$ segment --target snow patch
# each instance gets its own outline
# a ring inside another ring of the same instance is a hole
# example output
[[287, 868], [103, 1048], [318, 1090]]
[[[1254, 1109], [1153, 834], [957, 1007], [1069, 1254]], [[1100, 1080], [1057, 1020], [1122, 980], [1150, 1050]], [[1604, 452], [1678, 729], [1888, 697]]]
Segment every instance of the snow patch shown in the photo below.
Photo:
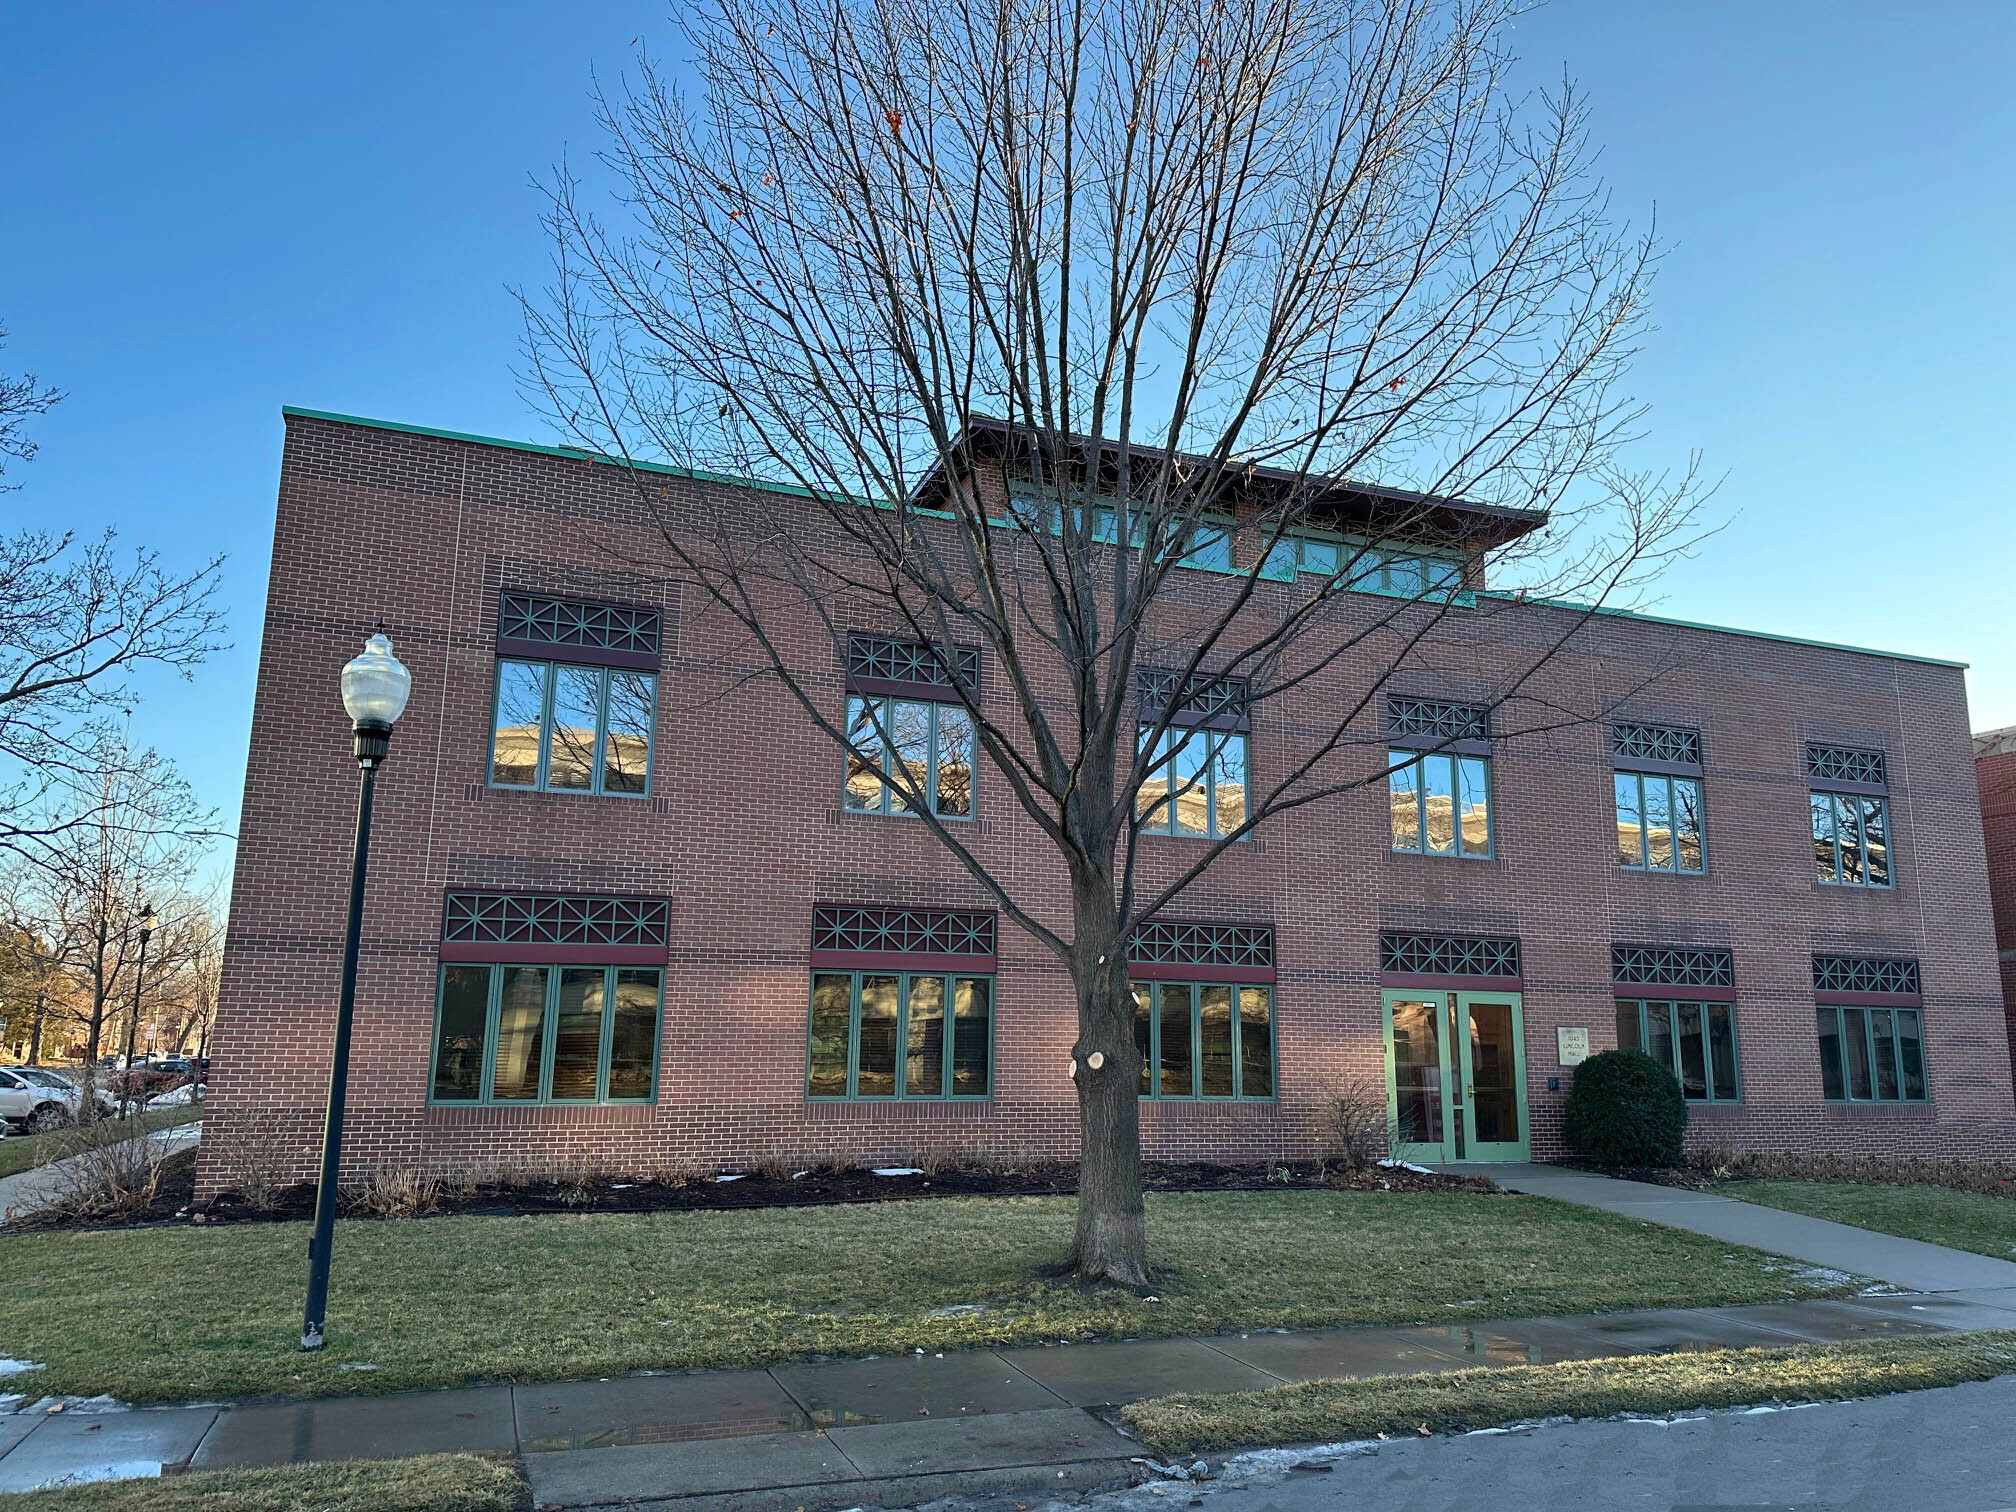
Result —
[[132, 1459], [128, 1460], [108, 1460], [76, 1468], [26, 1489], [59, 1489], [83, 1484], [160, 1477], [163, 1469], [162, 1462], [155, 1460]]
[[907, 1167], [874, 1168], [872, 1174], [883, 1177], [901, 1177], [918, 1176], [924, 1174], [921, 1168]]
[[0, 1358], [0, 1380], [43, 1368], [41, 1363], [9, 1358]]
[[1432, 1169], [1409, 1162], [1388, 1158], [1379, 1160], [1378, 1165], [1388, 1169], [1401, 1169], [1420, 1174], [1436, 1174]]
[[712, 1179], [717, 1183], [727, 1183], [744, 1179], [746, 1173], [732, 1173], [730, 1174], [719, 1174]]

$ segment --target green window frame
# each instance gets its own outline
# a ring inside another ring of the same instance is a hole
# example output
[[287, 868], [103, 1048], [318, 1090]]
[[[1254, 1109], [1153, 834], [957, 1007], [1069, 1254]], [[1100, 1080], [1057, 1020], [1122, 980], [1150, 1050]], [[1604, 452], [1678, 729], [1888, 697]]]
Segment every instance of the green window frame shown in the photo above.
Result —
[[1143, 1062], [1140, 1096], [1148, 1100], [1261, 1101], [1275, 1098], [1275, 991], [1272, 985], [1202, 982], [1136, 981], [1132, 988], [1136, 1001], [1135, 1040]]
[[915, 782], [920, 772], [930, 812], [941, 819], [969, 820], [974, 817], [975, 730], [971, 713], [961, 704], [849, 694], [846, 713], [848, 741], [859, 747], [881, 746], [882, 762], [876, 767], [847, 752], [842, 804], [848, 811], [917, 817], [917, 812], [885, 777], [903, 763]]
[[1410, 598], [1447, 594], [1459, 600], [1464, 593], [1464, 563], [1461, 559], [1429, 553], [1372, 549], [1350, 538], [1303, 531], [1285, 532], [1262, 563], [1261, 577], [1276, 581], [1293, 581], [1300, 573], [1329, 577], [1345, 574], [1340, 585], [1350, 591]]
[[1921, 1103], [1929, 1101], [1921, 1009], [1914, 1007], [1881, 1007], [1816, 1004], [1816, 1022], [1825, 1101], [1844, 1103]]
[[[1217, 731], [1206, 727], [1171, 725], [1163, 731], [1153, 755], [1151, 774], [1137, 792], [1136, 810], [1141, 832], [1189, 838], [1222, 838], [1247, 820], [1250, 791], [1250, 736], [1244, 731]], [[1153, 726], [1141, 726], [1137, 737], [1145, 741]]]
[[622, 965], [443, 962], [438, 973], [429, 1104], [509, 1106], [643, 1104], [655, 1101], [663, 1005], [663, 969]]
[[1491, 800], [1490, 761], [1489, 756], [1389, 749], [1389, 807], [1391, 816], [1392, 848], [1395, 853], [1487, 860], [1494, 856], [1495, 824]]
[[984, 1101], [992, 1095], [994, 976], [953, 971], [817, 970], [811, 976], [806, 1095], [811, 1101]]
[[1698, 875], [1706, 872], [1705, 815], [1701, 777], [1618, 770], [1613, 775], [1619, 866], [1629, 870]]
[[497, 661], [488, 785], [494, 788], [636, 798], [649, 797], [656, 716], [657, 677], [655, 673], [558, 661], [501, 658]]
[[1829, 885], [1887, 888], [1894, 885], [1887, 797], [1819, 789], [1809, 790], [1809, 813], [1818, 883]]
[[1732, 1103], [1741, 1101], [1740, 1059], [1734, 1005], [1726, 1002], [1619, 998], [1616, 1003], [1618, 1048], [1640, 1050], [1664, 1064], [1675, 1076], [1687, 1101], [1709, 1103]]

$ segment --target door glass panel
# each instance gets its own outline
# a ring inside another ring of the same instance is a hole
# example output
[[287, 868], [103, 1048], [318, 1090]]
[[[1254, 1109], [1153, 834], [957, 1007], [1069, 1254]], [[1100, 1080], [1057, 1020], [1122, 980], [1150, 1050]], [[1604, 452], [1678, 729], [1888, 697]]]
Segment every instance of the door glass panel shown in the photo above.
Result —
[[564, 790], [587, 790], [592, 784], [595, 767], [597, 730], [602, 679], [599, 669], [562, 665], [556, 667], [553, 712], [553, 729], [548, 764], [548, 788]]
[[895, 1090], [899, 980], [896, 976], [866, 975], [861, 979], [861, 999], [858, 1044], [857, 1095], [865, 1097], [892, 1097]]
[[1702, 1007], [1699, 1003], [1679, 1003], [1677, 1007], [1678, 1025], [1678, 1073], [1684, 1097], [1702, 1101], [1707, 1095], [1705, 1046]]
[[1842, 1100], [1845, 1096], [1845, 1088], [1838, 1013], [1831, 1005], [1817, 1008], [1816, 1015], [1819, 1048], [1823, 1078], [1823, 1096], [1830, 1100]]
[[1426, 849], [1431, 854], [1452, 854], [1455, 850], [1455, 796], [1453, 784], [1453, 758], [1445, 754], [1430, 754], [1421, 759]]
[[1424, 1000], [1395, 1000], [1391, 1008], [1398, 1141], [1405, 1143], [1440, 1146], [1443, 1142], [1442, 1077], [1438, 1004]]
[[1421, 831], [1419, 790], [1420, 764], [1418, 758], [1407, 758], [1404, 752], [1392, 752], [1388, 761], [1406, 761], [1391, 771], [1389, 778], [1389, 801], [1391, 812], [1392, 848], [1401, 851], [1417, 851], [1421, 849]]
[[954, 1008], [953, 1093], [959, 1096], [987, 1096], [990, 1089], [990, 1044], [991, 982], [985, 978], [959, 978], [956, 983]]
[[1643, 840], [1643, 821], [1639, 786], [1640, 778], [1636, 773], [1619, 773], [1613, 776], [1615, 798], [1618, 856], [1620, 864], [1629, 867], [1641, 867], [1644, 863]]
[[1193, 1096], [1192, 988], [1186, 985], [1163, 985], [1160, 989], [1160, 1089], [1162, 1096]]
[[1152, 989], [1147, 983], [1136, 983], [1132, 987], [1136, 1008], [1134, 1026], [1136, 1047], [1141, 1058], [1140, 1095], [1145, 1096], [1151, 1094], [1153, 1069], [1151, 1009]]
[[1266, 1098], [1273, 1095], [1272, 1068], [1271, 988], [1250, 986], [1240, 989], [1240, 1076], [1242, 1096]]
[[574, 967], [561, 970], [556, 1020], [551, 1096], [556, 1100], [591, 1100], [596, 1098], [601, 1045], [604, 984], [604, 969]]
[[1864, 1010], [1857, 1008], [1844, 1008], [1841, 1014], [1849, 1097], [1866, 1101], [1872, 1097], [1871, 1069]]
[[813, 977], [811, 1036], [807, 1095], [815, 1097], [844, 1097], [847, 1093], [847, 1062], [852, 990], [852, 977], [847, 974], [820, 974]]
[[1725, 1004], [1708, 1005], [1709, 1049], [1711, 1080], [1711, 1095], [1719, 1101], [1738, 1097], [1739, 1087], [1732, 1008]]
[[609, 674], [608, 717], [603, 756], [603, 788], [606, 793], [639, 794], [646, 792], [655, 678], [646, 673], [614, 671]]
[[483, 1044], [486, 1030], [491, 967], [484, 965], [450, 965], [443, 968], [433, 1094], [436, 1101], [475, 1101], [480, 1095]]
[[[642, 1099], [651, 1097], [657, 1057], [661, 976], [656, 969], [618, 969], [616, 999], [611, 1031], [611, 1049], [607, 1096], [612, 1099]], [[843, 999], [841, 1051], [843, 1088], [844, 1076], [845, 1008]]]
[[942, 1093], [944, 1043], [944, 979], [936, 976], [914, 976], [910, 978], [905, 1079], [905, 1093], [911, 1096], [936, 1096]]
[[500, 1100], [531, 1100], [538, 1099], [543, 1049], [548, 967], [509, 966], [505, 968], [500, 1003], [497, 1046], [493, 1072], [493, 1097]]
[[1232, 1037], [1232, 988], [1224, 985], [1204, 985], [1199, 990], [1199, 1063], [1201, 1094], [1207, 1097], [1231, 1097], [1234, 1092]]
[[504, 661], [498, 667], [499, 690], [493, 745], [491, 782], [497, 785], [530, 787], [536, 784], [541, 736], [546, 672], [546, 665]]
[[1471, 1069], [1470, 1102], [1476, 1139], [1479, 1144], [1517, 1143], [1521, 1137], [1516, 1076], [1517, 1063], [1512, 1010], [1509, 1003], [1472, 1003], [1468, 1010]]
[[1877, 1100], [1895, 1101], [1898, 1096], [1898, 1079], [1892, 1014], [1884, 1010], [1869, 1010], [1869, 1017], [1873, 1047], [1874, 1088]]
[[1922, 1040], [1919, 1013], [1913, 1010], [1900, 1010], [1896, 1013], [1898, 1046], [1902, 1083], [1902, 1096], [1908, 1099], [1923, 1099], [1926, 1095]]

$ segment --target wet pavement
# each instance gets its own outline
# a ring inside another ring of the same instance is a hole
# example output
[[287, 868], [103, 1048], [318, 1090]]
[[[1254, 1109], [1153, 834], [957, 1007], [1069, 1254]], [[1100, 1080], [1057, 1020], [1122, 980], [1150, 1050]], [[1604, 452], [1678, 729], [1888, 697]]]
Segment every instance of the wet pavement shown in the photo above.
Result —
[[1251, 1390], [1299, 1380], [1528, 1364], [1622, 1355], [1934, 1333], [1953, 1329], [2016, 1328], [2016, 1288], [1935, 1295], [1889, 1295], [1710, 1309], [1674, 1309], [1409, 1327], [1270, 1332], [798, 1363], [761, 1371], [689, 1372], [571, 1383], [470, 1388], [407, 1395], [127, 1411], [80, 1403], [54, 1414], [28, 1402], [0, 1415], [0, 1492], [80, 1479], [160, 1474], [164, 1471], [473, 1450], [522, 1454], [540, 1506], [566, 1507], [777, 1491], [788, 1505], [919, 1502], [995, 1478], [1003, 1487], [1026, 1483], [1035, 1465], [1053, 1492], [1083, 1494], [1126, 1482], [1139, 1449], [1093, 1411], [1170, 1392]]

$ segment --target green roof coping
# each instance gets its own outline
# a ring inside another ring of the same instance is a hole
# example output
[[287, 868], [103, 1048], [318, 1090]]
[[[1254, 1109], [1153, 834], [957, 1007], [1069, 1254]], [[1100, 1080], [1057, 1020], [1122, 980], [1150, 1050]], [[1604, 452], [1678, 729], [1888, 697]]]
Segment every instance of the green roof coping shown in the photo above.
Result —
[[1578, 613], [1622, 618], [1648, 623], [1722, 634], [1963, 670], [1969, 670], [1970, 663], [1910, 653], [1895, 652], [1786, 634], [1713, 624], [1612, 606], [1592, 605], [1567, 600], [1526, 597], [1517, 594], [1487, 590], [1477, 597], [1504, 602], [1520, 602]]
[[[583, 449], [507, 439], [287, 405], [282, 407], [282, 415], [469, 443], [567, 459], [591, 461], [649, 472], [809, 498], [818, 496], [799, 486], [600, 454]], [[1525, 602], [1544, 607], [1828, 650], [1965, 670], [1970, 663], [1908, 653], [1892, 652], [1805, 637], [1700, 622], [1609, 606], [1589, 605], [1565, 600], [1520, 597], [1516, 594], [1487, 591], [1477, 597], [1504, 602]]]

